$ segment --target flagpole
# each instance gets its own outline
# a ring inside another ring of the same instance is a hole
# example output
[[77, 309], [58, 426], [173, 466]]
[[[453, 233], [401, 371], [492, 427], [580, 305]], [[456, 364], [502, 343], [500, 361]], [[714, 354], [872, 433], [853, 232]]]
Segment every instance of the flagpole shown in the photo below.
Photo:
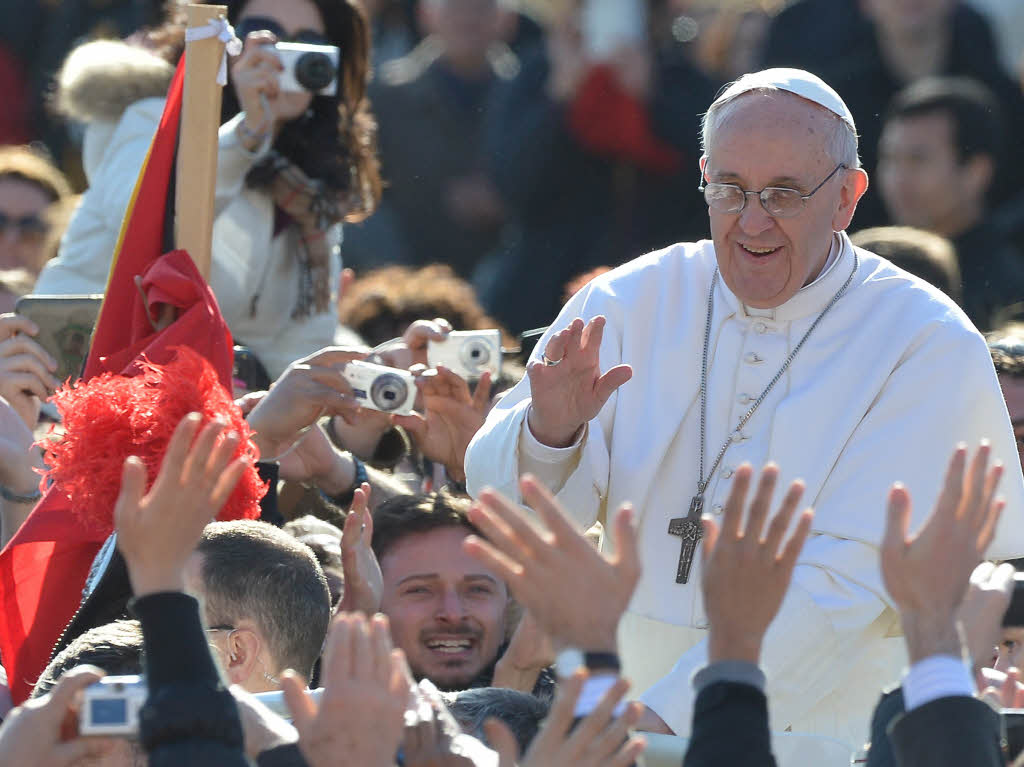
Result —
[[[221, 87], [216, 80], [226, 45], [216, 37], [186, 42], [186, 66], [177, 164], [175, 198], [175, 247], [188, 251], [200, 274], [208, 281], [210, 272], [219, 127], [221, 114]], [[206, 26], [209, 21], [221, 16], [227, 18], [226, 6], [190, 4], [186, 6], [187, 27], [191, 29]]]

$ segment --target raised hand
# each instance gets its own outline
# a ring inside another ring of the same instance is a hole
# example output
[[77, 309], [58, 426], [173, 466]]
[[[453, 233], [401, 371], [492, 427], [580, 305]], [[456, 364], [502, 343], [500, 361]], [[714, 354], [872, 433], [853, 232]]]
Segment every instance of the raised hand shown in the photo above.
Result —
[[248, 457], [233, 458], [240, 440], [234, 431], [223, 434], [226, 424], [217, 420], [208, 423], [200, 432], [201, 416], [192, 412], [179, 423], [169, 443], [157, 477], [149, 493], [145, 492], [147, 477], [145, 466], [136, 456], [125, 460], [120, 491], [115, 505], [114, 514], [118, 546], [125, 559], [133, 592], [137, 596], [160, 591], [184, 591], [184, 564], [197, 544], [204, 528], [216, 515], [227, 500], [247, 465]]
[[786, 533], [804, 490], [803, 483], [798, 481], [791, 484], [777, 513], [768, 521], [771, 500], [778, 476], [778, 468], [770, 463], [762, 472], [755, 495], [749, 505], [745, 502], [754, 472], [748, 463], [736, 470], [720, 527], [712, 518], [704, 517], [703, 573], [702, 588], [709, 625], [709, 661], [740, 660], [758, 664], [763, 637], [779, 609], [789, 585], [796, 562], [810, 529], [814, 512], [804, 511], [795, 530], [787, 539]]
[[[243, 52], [231, 64], [231, 79], [241, 110], [246, 114], [244, 121], [251, 136], [269, 135], [277, 118], [272, 109], [265, 110], [265, 104], [269, 109], [269, 103], [264, 101], [273, 99], [279, 94], [278, 74], [284, 68], [272, 47], [277, 38], [269, 31], [254, 31], [245, 38]], [[245, 142], [250, 150], [258, 149], [258, 141]]]
[[478, 382], [475, 392], [471, 395], [466, 381], [449, 369], [440, 366], [437, 370], [427, 371], [416, 379], [421, 394], [425, 411], [423, 415], [416, 413], [405, 416], [392, 416], [393, 423], [403, 427], [411, 436], [420, 452], [428, 459], [443, 464], [451, 478], [460, 482], [465, 480], [464, 464], [466, 451], [472, 438], [484, 423], [490, 402], [491, 382], [489, 372], [485, 372]]
[[1013, 594], [1015, 569], [1010, 563], [1004, 563], [998, 566], [991, 562], [983, 561], [971, 573], [967, 592], [958, 611], [958, 619], [963, 628], [968, 651], [972, 659], [976, 673], [984, 666], [990, 665], [1002, 633], [1002, 620]]
[[539, 442], [552, 447], [568, 447], [582, 426], [597, 416], [610, 396], [633, 376], [630, 365], [618, 365], [601, 375], [599, 353], [605, 325], [605, 318], [599, 315], [585, 325], [582, 319], [576, 319], [566, 328], [554, 334], [549, 340], [543, 354], [542, 361], [530, 363], [527, 370], [531, 386], [532, 403], [528, 416], [529, 427]]
[[614, 555], [602, 555], [568, 520], [550, 492], [529, 475], [519, 482], [525, 502], [535, 510], [547, 529], [539, 529], [520, 508], [493, 490], [485, 490], [469, 512], [470, 519], [487, 539], [469, 535], [463, 545], [468, 553], [501, 576], [515, 596], [559, 646], [569, 646], [592, 651], [615, 651], [618, 623], [628, 604], [640, 575], [640, 565], [631, 507], [622, 507], [614, 518]]
[[956, 613], [967, 590], [970, 576], [994, 536], [997, 523], [1005, 503], [996, 497], [996, 490], [1004, 469], [998, 462], [989, 469], [990, 448], [986, 441], [979, 448], [967, 467], [967, 447], [959, 445], [950, 461], [942, 491], [930, 516], [914, 536], [910, 538], [908, 529], [911, 512], [911, 494], [900, 484], [890, 490], [887, 524], [881, 548], [881, 564], [884, 583], [901, 615], [911, 663], [937, 653], [960, 655], [960, 638], [955, 627]]
[[531, 694], [536, 685], [540, 672], [555, 662], [555, 650], [551, 639], [529, 612], [524, 612], [506, 649], [497, 662], [491, 686], [517, 690]]
[[8, 401], [29, 429], [34, 429], [38, 420], [40, 401], [45, 400], [62, 383], [53, 376], [58, 364], [42, 347], [30, 338], [38, 333], [38, 327], [30, 320], [18, 314], [0, 314], [0, 396]]
[[[518, 767], [628, 767], [634, 764], [645, 748], [646, 742], [642, 736], [630, 736], [630, 730], [639, 718], [642, 705], [636, 702], [629, 704], [621, 716], [615, 717], [613, 712], [628, 690], [628, 682], [620, 678], [606, 693], [597, 707], [574, 727], [575, 707], [587, 675], [586, 670], [580, 669], [571, 676], [561, 681], [551, 711]], [[500, 767], [515, 767], [517, 748], [515, 738], [505, 725], [493, 718], [484, 725], [488, 740], [500, 754]]]
[[354, 491], [351, 509], [345, 520], [341, 544], [342, 561], [344, 578], [344, 593], [337, 610], [345, 612], [361, 612], [370, 617], [379, 610], [383, 591], [383, 580], [380, 565], [371, 547], [373, 531], [373, 518], [369, 510], [370, 484], [364, 483]]
[[348, 362], [365, 357], [365, 350], [328, 347], [291, 364], [247, 416], [247, 421], [255, 433], [253, 439], [265, 460], [275, 460], [291, 449], [303, 430], [315, 423], [323, 415], [341, 415], [350, 419], [359, 408], [353, 397], [351, 387], [340, 371]]
[[368, 623], [362, 615], [339, 613], [334, 619], [327, 641], [322, 677], [324, 692], [319, 704], [306, 695], [304, 680], [293, 671], [285, 671], [281, 680], [284, 695], [299, 735], [300, 750], [311, 767], [392, 767], [403, 734], [405, 709], [410, 696], [410, 681], [403, 652], [392, 648], [387, 617], [377, 615]]

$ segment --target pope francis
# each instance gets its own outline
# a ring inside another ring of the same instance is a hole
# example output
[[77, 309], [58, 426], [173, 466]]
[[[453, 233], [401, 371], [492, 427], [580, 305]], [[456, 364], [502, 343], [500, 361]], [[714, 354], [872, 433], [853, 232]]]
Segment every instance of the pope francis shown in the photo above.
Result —
[[955, 444], [990, 439], [994, 456], [1007, 464], [1001, 488], [1008, 506], [989, 556], [1003, 558], [1024, 554], [1024, 485], [1010, 424], [985, 342], [959, 308], [937, 289], [850, 243], [845, 231], [869, 180], [859, 165], [854, 119], [838, 94], [820, 79], [801, 70], [775, 69], [744, 76], [724, 90], [704, 116], [700, 187], [708, 204], [712, 241], [675, 245], [634, 260], [593, 281], [572, 299], [538, 345], [527, 377], [494, 408], [466, 454], [467, 482], [472, 495], [488, 485], [515, 499], [519, 474], [535, 473], [584, 528], [627, 501], [635, 506], [644, 572], [620, 631], [624, 665], [647, 708], [647, 729], [689, 733], [692, 699], [689, 676], [706, 662], [706, 620], [700, 588], [699, 516], [720, 513], [737, 465], [778, 463], [777, 495], [800, 477], [817, 515], [788, 594], [761, 650], [773, 730], [833, 736], [855, 747], [863, 743], [880, 688], [897, 680], [905, 658], [896, 616], [888, 605], [878, 562], [888, 488], [899, 480], [914, 493], [917, 523], [931, 510]]

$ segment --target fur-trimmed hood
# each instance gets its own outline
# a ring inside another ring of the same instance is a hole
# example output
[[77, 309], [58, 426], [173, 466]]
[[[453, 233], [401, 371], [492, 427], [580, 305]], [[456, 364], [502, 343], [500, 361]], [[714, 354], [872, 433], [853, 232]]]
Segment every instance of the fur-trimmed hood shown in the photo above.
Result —
[[116, 122], [130, 105], [144, 98], [165, 97], [175, 68], [165, 60], [143, 48], [118, 41], [100, 40], [79, 45], [69, 54], [56, 78], [55, 107], [60, 114], [76, 121], [85, 122], [103, 121]]

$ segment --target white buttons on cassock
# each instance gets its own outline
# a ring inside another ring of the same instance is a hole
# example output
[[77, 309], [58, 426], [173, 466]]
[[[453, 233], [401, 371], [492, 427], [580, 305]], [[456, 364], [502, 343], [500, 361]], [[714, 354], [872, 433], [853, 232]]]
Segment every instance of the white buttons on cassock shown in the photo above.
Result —
[[716, 504], [712, 506], [712, 511], [714, 515], [719, 516], [722, 514], [723, 508], [722, 504]]
[[753, 398], [749, 395], [745, 393], [741, 393], [737, 398], [738, 404], [744, 405], [749, 404]]
[[767, 325], [763, 322], [759, 321], [753, 324], [754, 330], [759, 334], [764, 334], [768, 329]]
[[744, 355], [744, 361], [749, 364], [759, 364], [765, 361], [755, 352], [749, 352]]
[[729, 479], [733, 475], [734, 471], [731, 467], [725, 467], [722, 472], [721, 475], [723, 479]]

